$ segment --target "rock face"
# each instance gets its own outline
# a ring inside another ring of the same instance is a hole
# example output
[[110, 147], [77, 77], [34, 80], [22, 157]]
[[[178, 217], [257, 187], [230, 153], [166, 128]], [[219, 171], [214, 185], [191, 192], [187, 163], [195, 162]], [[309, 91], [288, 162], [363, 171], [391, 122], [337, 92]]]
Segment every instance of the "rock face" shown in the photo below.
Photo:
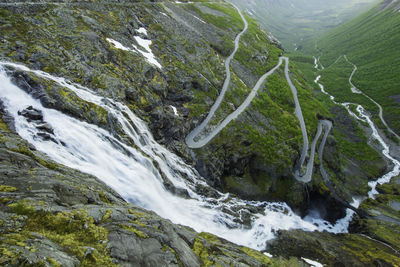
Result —
[[381, 193], [376, 199], [368, 199], [361, 204], [360, 209], [366, 215], [362, 218], [355, 216], [349, 227], [350, 234], [346, 234], [332, 235], [327, 233], [311, 232], [313, 233], [296, 230], [292, 231], [280, 231], [275, 239], [269, 242], [268, 246], [269, 252], [281, 255], [310, 257], [330, 266], [397, 266], [400, 260], [400, 243], [398, 238], [400, 231], [400, 217], [397, 209], [390, 204], [397, 202], [400, 198], [400, 180], [397, 176], [391, 183], [379, 186], [377, 190]]
[[37, 121], [41, 122], [43, 120], [43, 116], [41, 112], [41, 111], [35, 109], [31, 106], [28, 107], [22, 111], [17, 114], [25, 117], [29, 120], [27, 121]]
[[304, 266], [297, 259], [286, 260], [278, 258], [271, 259], [259, 252], [236, 245], [207, 233], [198, 233], [187, 227], [175, 225], [151, 212], [147, 211], [125, 202], [118, 194], [94, 177], [65, 167], [53, 162], [32, 148], [17, 135], [9, 130], [1, 119], [0, 138], [0, 262], [2, 266], [157, 266]]
[[[284, 201], [303, 215], [310, 206], [310, 198], [322, 199], [332, 206], [337, 204], [317, 173], [312, 183], [306, 186], [293, 180], [292, 169], [301, 149], [300, 131], [295, 117], [292, 97], [281, 70], [272, 76], [248, 109], [209, 144], [202, 149], [190, 150], [183, 140], [192, 128], [202, 121], [218, 94], [225, 77], [224, 59], [233, 49], [232, 41], [243, 26], [243, 22], [230, 5], [223, 3], [191, 3], [127, 1], [57, 1], [50, 3], [40, 0], [27, 5], [4, 0], [0, 5], [1, 38], [0, 57], [6, 61], [24, 64], [32, 69], [43, 71], [89, 88], [98, 94], [126, 103], [132, 111], [147, 122], [156, 140], [194, 166], [215, 187], [248, 199]], [[217, 237], [204, 233], [198, 234], [189, 228], [173, 224], [152, 213], [128, 204], [109, 188], [94, 177], [66, 168], [51, 161], [13, 133], [13, 122], [4, 111], [0, 111], [0, 233], [0, 265], [17, 266], [26, 264], [74, 266], [111, 266], [115, 264], [126, 266], [281, 266], [303, 266], [297, 259], [270, 259], [255, 251], [234, 245]], [[251, 20], [249, 32], [244, 34], [237, 55], [233, 61], [231, 86], [222, 105], [211, 122], [211, 128], [240, 105], [257, 79], [275, 65], [282, 51], [277, 42]], [[55, 109], [80, 120], [97, 125], [116, 135], [120, 133], [118, 126], [105, 109], [83, 100], [70, 90], [30, 73], [7, 67], [6, 71], [16, 85], [40, 101], [44, 107]], [[338, 195], [349, 202], [353, 193], [365, 193], [367, 181], [372, 175], [363, 171], [362, 161], [350, 166], [341, 163], [343, 142], [330, 135], [327, 146], [326, 160], [334, 185], [339, 186]], [[311, 139], [320, 113], [324, 118], [335, 118], [339, 133], [350, 133], [347, 140], [360, 140], [350, 134], [356, 130], [339, 112], [326, 110], [315, 98], [299, 72], [293, 67], [293, 75], [300, 94], [306, 122]], [[31, 107], [26, 107], [18, 113], [33, 122], [38, 130], [37, 137], [52, 142], [53, 129], [44, 121], [41, 113]], [[149, 61], [139, 51], [147, 51], [138, 40], [151, 43], [150, 48], [161, 68]], [[215, 192], [206, 188], [197, 188], [203, 196], [213, 196]], [[334, 207], [333, 220], [343, 213], [343, 207]], [[385, 164], [379, 157], [374, 162], [381, 172]], [[186, 193], [166, 184], [167, 188], [184, 197]], [[349, 190], [344, 187], [349, 180], [354, 181]], [[242, 221], [249, 223], [245, 215]]]
[[311, 233], [307, 233], [299, 231], [293, 231], [287, 232], [283, 231], [278, 234], [277, 239], [270, 243], [270, 250], [274, 253], [282, 255], [289, 255], [291, 256], [298, 255], [303, 257], [316, 259], [320, 262], [330, 266], [355, 266], [359, 267], [366, 266], [396, 266], [399, 261], [399, 257], [393, 249], [375, 240], [372, 240], [367, 236], [360, 234], [353, 234], [349, 235], [345, 234], [335, 235], [334, 236], [327, 233], [321, 233], [315, 232]]
[[[229, 4], [223, 3], [214, 4], [162, 2], [149, 2], [121, 1], [117, 4], [100, 0], [96, 3], [59, 1], [52, 4], [43, 3], [28, 5], [5, 3], [0, 8], [3, 40], [0, 44], [0, 56], [8, 61], [26, 64], [32, 69], [44, 71], [87, 87], [99, 94], [125, 102], [135, 113], [148, 122], [155, 139], [194, 166], [208, 180], [209, 184], [223, 191], [231, 192], [248, 199], [285, 201], [295, 210], [304, 211], [308, 208], [307, 189], [293, 179], [292, 169], [301, 149], [301, 143], [298, 122], [293, 114], [294, 106], [291, 93], [288, 89], [282, 71], [273, 75], [252, 105], [207, 146], [201, 149], [191, 150], [185, 144], [185, 136], [203, 120], [218, 94], [225, 77], [224, 59], [233, 49], [233, 40], [243, 27], [243, 22], [235, 10]], [[241, 104], [258, 78], [275, 65], [282, 51], [278, 44], [250, 18], [250, 29], [241, 37], [240, 47], [232, 63], [232, 80], [224, 101], [211, 122], [211, 128]], [[36, 98], [46, 107], [56, 109], [76, 118], [99, 126], [113, 133], [118, 132], [115, 121], [101, 108], [81, 99], [67, 88], [60, 87], [36, 76], [10, 67], [7, 71], [17, 85]], [[293, 71], [293, 79], [298, 81], [299, 94], [306, 96], [307, 101], [302, 102], [306, 122], [311, 138], [316, 127], [317, 114], [333, 117], [312, 95], [304, 80], [297, 71]], [[341, 175], [341, 180], [361, 181], [365, 189], [368, 175], [361, 171], [362, 165], [350, 167], [353, 176]], [[138, 40], [151, 41], [150, 48], [161, 68], [147, 60], [139, 51], [141, 47]], [[332, 163], [329, 167], [333, 173], [342, 167], [334, 164], [341, 155], [338, 151], [338, 144], [331, 141]], [[308, 185], [314, 193], [324, 196], [330, 193], [320, 191], [320, 181]], [[51, 130], [40, 124], [40, 137], [51, 140]], [[351, 193], [344, 196], [349, 201]]]

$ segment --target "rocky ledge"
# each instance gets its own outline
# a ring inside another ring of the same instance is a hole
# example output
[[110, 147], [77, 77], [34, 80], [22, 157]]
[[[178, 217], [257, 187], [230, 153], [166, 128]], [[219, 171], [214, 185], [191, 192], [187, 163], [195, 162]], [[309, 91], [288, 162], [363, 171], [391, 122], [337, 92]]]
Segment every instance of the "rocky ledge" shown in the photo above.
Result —
[[[257, 251], [236, 245], [208, 233], [197, 233], [191, 228], [174, 224], [148, 211], [127, 203], [114, 191], [96, 178], [53, 162], [19, 137], [16, 133], [12, 132], [4, 121], [10, 120], [5, 115], [0, 121], [0, 265], [5, 266], [308, 266], [296, 259], [270, 258]], [[34, 109], [28, 110], [24, 113], [34, 113]]]
[[297, 256], [313, 258], [329, 266], [399, 266], [400, 258], [400, 243], [399, 239], [400, 231], [400, 177], [396, 177], [388, 184], [382, 185], [377, 188], [380, 194], [376, 199], [369, 199], [363, 202], [359, 209], [366, 215], [362, 218], [355, 216], [349, 227], [349, 234], [341, 234], [335, 235], [324, 232], [304, 232], [299, 230], [283, 231], [279, 231], [276, 239], [269, 242], [268, 248], [271, 253], [282, 255], [288, 257], [293, 257]]

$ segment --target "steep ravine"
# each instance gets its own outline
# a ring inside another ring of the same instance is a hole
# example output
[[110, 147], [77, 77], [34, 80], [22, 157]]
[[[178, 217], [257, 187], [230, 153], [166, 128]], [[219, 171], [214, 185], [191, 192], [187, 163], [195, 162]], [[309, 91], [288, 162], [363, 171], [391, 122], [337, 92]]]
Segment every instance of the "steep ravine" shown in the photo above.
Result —
[[[361, 94], [365, 96], [379, 108], [379, 117], [381, 121], [388, 131], [392, 134], [400, 141], [400, 136], [395, 133], [389, 126], [386, 122], [383, 116], [383, 110], [382, 106], [373, 99], [364, 93], [353, 84], [352, 79], [354, 75], [357, 71], [358, 69], [356, 65], [349, 61], [346, 55], [342, 56], [345, 58], [347, 62], [353, 66], [354, 68], [349, 78], [349, 84], [351, 85], [351, 89], [353, 93], [357, 94]], [[335, 64], [336, 62], [332, 63]], [[340, 59], [340, 58], [341, 57], [337, 58]]]
[[[191, 149], [184, 143], [187, 134], [203, 121], [219, 94], [226, 77], [225, 59], [234, 51], [234, 40], [244, 28], [244, 23], [238, 12], [229, 4], [196, 3], [186, 4], [166, 2], [139, 3], [123, 2], [117, 5], [99, 2], [95, 4], [83, 3], [36, 4], [27, 6], [10, 4], [2, 6], [3, 35], [6, 42], [2, 42], [0, 52], [5, 61], [21, 63], [33, 70], [43, 70], [55, 76], [62, 77], [90, 88], [101, 96], [106, 96], [124, 103], [142, 119], [146, 122], [156, 141], [180, 156], [188, 165], [193, 165], [209, 185], [225, 192], [232, 192], [243, 198], [255, 200], [285, 201], [297, 212], [304, 213], [308, 207], [307, 191], [300, 182], [293, 179], [292, 167], [301, 150], [301, 138], [299, 124], [294, 113], [294, 104], [282, 69], [278, 68], [258, 90], [258, 97], [232, 122], [204, 147], [200, 149]], [[224, 119], [241, 105], [250, 93], [258, 78], [275, 67], [282, 52], [277, 43], [253, 20], [247, 17], [249, 28], [240, 39], [239, 48], [232, 60], [230, 86], [207, 131]], [[105, 119], [101, 110], [97, 113], [87, 108], [90, 104], [78, 105], [69, 99], [69, 94], [50, 89], [48, 106], [63, 111], [74, 117], [97, 125], [106, 130], [113, 131], [113, 122]], [[313, 138], [313, 128], [316, 132], [318, 122], [317, 113], [328, 119], [329, 114], [319, 102], [311, 96], [304, 83], [294, 69], [292, 79], [298, 88], [300, 100], [305, 96], [302, 106], [305, 122], [309, 128], [309, 139]], [[309, 184], [313, 192], [319, 192], [318, 186]], [[150, 55], [162, 68], [149, 62]]]
[[288, 260], [280, 258], [271, 259], [259, 252], [236, 245], [213, 235], [204, 233], [198, 234], [193, 229], [172, 223], [151, 212], [125, 202], [117, 193], [93, 176], [69, 168], [54, 162], [10, 130], [4, 121], [11, 122], [11, 118], [3, 115], [0, 121], [0, 234], [0, 261], [2, 266], [204, 266], [213, 265], [228, 266], [232, 265], [251, 266], [304, 266], [302, 262], [294, 258]]
[[[335, 101], [335, 97], [331, 95], [325, 90], [323, 85], [318, 81], [322, 78], [320, 74], [315, 80], [315, 83], [317, 83], [323, 93], [329, 96], [331, 100], [336, 104], [345, 107], [349, 114], [351, 116], [362, 122], [366, 122], [372, 131], [372, 136], [379, 144], [382, 148], [382, 153], [393, 165], [393, 169], [375, 181], [368, 182], [371, 189], [368, 194], [370, 198], [374, 198], [377, 193], [376, 189], [376, 185], [381, 184], [388, 183], [394, 177], [398, 176], [400, 173], [400, 162], [394, 157], [390, 153], [390, 146], [386, 143], [381, 135], [378, 131], [376, 125], [372, 121], [370, 116], [365, 110], [363, 106], [358, 104], [352, 103], [339, 103]], [[363, 93], [358, 89], [354, 86], [351, 80], [354, 74], [357, 70], [357, 67], [353, 64], [352, 64], [354, 68], [352, 72], [348, 81], [351, 86], [352, 93], [357, 94], [363, 94], [379, 107], [380, 112], [379, 114], [383, 124], [386, 126], [391, 133], [397, 136], [388, 126], [385, 122], [382, 116], [382, 107], [372, 99]], [[351, 105], [356, 106], [355, 112], [351, 109]], [[351, 64], [347, 59], [346, 55], [342, 56]]]
[[[274, 259], [234, 243], [262, 250], [266, 248], [266, 242], [282, 230], [295, 229], [310, 231], [346, 232], [350, 215], [334, 224], [313, 216], [302, 219], [285, 203], [274, 201], [251, 201], [216, 189], [192, 167], [205, 157], [222, 162], [222, 167], [208, 168], [210, 172], [234, 166], [227, 174], [243, 180], [251, 165], [262, 171], [249, 178], [260, 177], [271, 188], [260, 192], [263, 197], [268, 195], [268, 190], [277, 192], [275, 199], [284, 200], [290, 194], [292, 201], [303, 202], [305, 187], [291, 176], [294, 159], [300, 156], [301, 132], [294, 114], [295, 107], [285, 76], [290, 61], [286, 58], [286, 71], [277, 64], [281, 51], [253, 21], [249, 21], [249, 30], [243, 33], [237, 53], [232, 58], [231, 88], [226, 92], [226, 99], [215, 114], [220, 119], [231, 115], [232, 105], [241, 111], [207, 146], [197, 150], [191, 150], [184, 143], [186, 133], [203, 119], [217, 97], [225, 77], [224, 61], [234, 50], [234, 40], [243, 28], [243, 19], [231, 5], [207, 3], [122, 3], [118, 5], [95, 3], [11, 5], [1, 8], [2, 36], [1, 49], [2, 67], [0, 88], [1, 100], [0, 143], [1, 147], [0, 220], [2, 263], [17, 266], [26, 263], [61, 264], [67, 266], [77, 264], [111, 266], [112, 262], [121, 265], [208, 266], [212, 265], [285, 266], [303, 266], [304, 262], [298, 259], [282, 260], [277, 252]], [[323, 131], [315, 114], [325, 114], [312, 97], [302, 105], [307, 125], [317, 131], [314, 150]], [[265, 85], [257, 92], [250, 89], [251, 80], [245, 77], [248, 72], [255, 78], [271, 72]], [[306, 92], [295, 68], [290, 76], [298, 89], [301, 102]], [[231, 143], [234, 156], [224, 157], [218, 148]], [[333, 146], [326, 130], [319, 148], [320, 160], [325, 141], [330, 150]], [[257, 151], [267, 151], [259, 144], [270, 144], [270, 155], [262, 156]], [[315, 193], [320, 178], [316, 175], [311, 184]], [[127, 202], [155, 211], [158, 215], [133, 206]], [[247, 139], [246, 129], [252, 129], [253, 139]], [[55, 247], [54, 258], [47, 252]], [[268, 170], [270, 157], [276, 159]], [[276, 168], [280, 163], [290, 171]], [[229, 135], [233, 129], [238, 129], [235, 134]], [[262, 138], [273, 137], [264, 143]], [[28, 141], [23, 141], [16, 133]]]
[[[16, 130], [20, 135], [56, 161], [63, 164], [97, 176], [130, 202], [152, 210], [176, 223], [188, 225], [198, 231], [212, 232], [236, 243], [259, 249], [265, 248], [265, 241], [272, 238], [274, 231], [281, 229], [300, 228], [306, 230], [317, 230], [317, 227], [295, 215], [285, 203], [245, 201], [219, 192], [207, 186], [203, 179], [189, 166], [178, 157], [156, 143], [144, 123], [138, 118], [124, 105], [113, 100], [97, 96], [89, 89], [41, 71], [33, 71], [23, 66], [13, 63], [2, 63], [3, 66], [7, 66], [30, 73], [38, 77], [55, 82], [53, 86], [61, 86], [69, 89], [71, 93], [106, 110], [109, 119], [115, 121], [119, 132], [113, 135], [97, 126], [76, 120], [54, 110], [49, 109], [14, 85], [4, 72], [2, 77], [3, 85], [1, 95], [7, 113], [14, 118]], [[349, 217], [333, 226], [326, 222], [320, 224], [318, 229], [336, 232], [346, 231]], [[50, 129], [42, 130], [43, 124]], [[127, 146], [132, 141], [134, 148]], [[202, 195], [206, 189], [209, 195]], [[40, 114], [37, 119], [33, 114]], [[176, 189], [167, 190], [171, 186]], [[119, 136], [125, 136], [124, 140]]]
[[[349, 103], [339, 103], [335, 101], [335, 97], [328, 93], [320, 82], [321, 74], [315, 80], [323, 94], [328, 95], [335, 105], [342, 105], [352, 117], [370, 127], [372, 137], [379, 143], [382, 153], [392, 164], [389, 172], [369, 183], [370, 188], [369, 197], [356, 197], [352, 205], [359, 207], [358, 211], [362, 213], [362, 217], [356, 216], [350, 224], [350, 235], [329, 236], [322, 233], [308, 233], [296, 230], [279, 232], [277, 238], [269, 243], [270, 251], [277, 253], [282, 253], [289, 256], [303, 255], [318, 259], [329, 266], [343, 265], [348, 266], [396, 266], [400, 259], [398, 238], [399, 224], [398, 212], [391, 203], [397, 203], [399, 186], [399, 161], [390, 155], [391, 148], [385, 141], [368, 114], [361, 105]], [[327, 185], [330, 178], [321, 165], [321, 170]], [[315, 67], [318, 72], [318, 63], [316, 59]], [[351, 247], [357, 247], [357, 251], [352, 251]], [[335, 186], [329, 189], [336, 190]], [[354, 257], [358, 252], [360, 256]], [[349, 209], [347, 212], [353, 213]]]
[[[248, 107], [260, 88], [269, 76], [275, 73], [275, 72], [281, 65], [283, 60], [285, 60], [285, 77], [292, 92], [295, 104], [295, 113], [299, 121], [303, 139], [303, 146], [299, 161], [298, 160], [294, 169], [294, 175], [297, 180], [304, 183], [307, 183], [311, 181], [313, 173], [315, 151], [317, 143], [321, 135], [322, 127], [324, 127], [327, 134], [325, 134], [320, 153], [323, 153], [324, 145], [332, 125], [328, 120], [319, 121], [317, 133], [311, 145], [310, 152], [310, 156], [305, 173], [300, 172], [306, 158], [309, 146], [307, 131], [297, 94], [297, 90], [290, 78], [289, 73], [289, 58], [280, 56], [278, 64], [269, 71], [260, 77], [256, 84], [242, 104], [224, 119], [221, 123], [214, 127], [212, 131], [203, 136], [199, 137], [201, 133], [205, 129], [223, 100], [231, 81], [231, 75], [230, 64], [236, 53], [239, 47], [239, 43], [241, 36], [248, 30], [248, 23], [239, 9], [235, 6], [244, 24], [244, 28], [236, 37], [234, 41], [235, 47], [233, 51], [225, 61], [226, 76], [224, 83], [216, 100], [208, 112], [207, 117], [186, 136], [185, 140], [187, 145], [191, 148], [199, 148], [203, 147], [207, 144], [233, 120], [235, 119]], [[323, 158], [321, 154], [319, 158]]]

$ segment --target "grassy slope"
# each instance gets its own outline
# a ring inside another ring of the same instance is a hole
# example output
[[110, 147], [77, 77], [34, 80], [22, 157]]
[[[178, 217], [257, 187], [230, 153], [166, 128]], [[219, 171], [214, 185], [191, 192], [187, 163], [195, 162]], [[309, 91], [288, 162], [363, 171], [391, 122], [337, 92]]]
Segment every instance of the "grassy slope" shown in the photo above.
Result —
[[[319, 88], [313, 81], [317, 74], [314, 68], [314, 62], [312, 56], [302, 55], [298, 53], [293, 53], [289, 55], [292, 60], [292, 64], [295, 68], [300, 70], [299, 73], [313, 90], [313, 97], [322, 105], [331, 112], [334, 120], [334, 127], [332, 130], [332, 135], [336, 143], [338, 159], [337, 163], [328, 159], [328, 164], [331, 169], [335, 170], [330, 176], [334, 183], [341, 184], [345, 189], [353, 188], [352, 190], [358, 187], [362, 195], [367, 190], [366, 179], [362, 181], [358, 180], [359, 178], [346, 175], [342, 181], [339, 169], [345, 169], [353, 161], [362, 166], [366, 176], [370, 179], [379, 176], [382, 162], [380, 156], [367, 142], [368, 139], [358, 123], [354, 120], [347, 116], [347, 111], [342, 107], [334, 104], [326, 95], [321, 93]], [[348, 78], [351, 74], [352, 68], [345, 60], [339, 60], [336, 64], [325, 70], [322, 74], [323, 78], [321, 82], [325, 85], [325, 89], [333, 95], [338, 102], [349, 102], [350, 88], [348, 82]], [[356, 95], [358, 97], [355, 101], [368, 105], [368, 101], [364, 96]], [[307, 125], [308, 131], [312, 130], [313, 125]], [[372, 104], [370, 108], [376, 108]], [[357, 180], [357, 186], [353, 183]], [[305, 105], [301, 102], [301, 106]]]
[[[287, 178], [301, 148], [301, 133], [297, 119], [294, 114], [294, 108], [293, 97], [283, 74], [283, 68], [269, 78], [264, 89], [259, 92], [258, 96], [246, 111], [235, 121], [230, 123], [226, 129], [210, 143], [215, 153], [210, 156], [220, 158], [234, 158], [239, 155], [253, 159], [239, 176], [249, 183], [257, 185], [253, 189], [263, 195], [267, 193], [270, 197], [278, 199], [289, 194], [291, 183]], [[379, 167], [380, 157], [371, 147], [366, 144], [366, 137], [356, 123], [351, 123], [350, 129], [341, 129], [339, 123], [333, 133], [334, 137], [337, 142], [335, 154], [340, 161], [334, 163], [332, 159], [328, 165], [331, 170], [345, 169], [349, 163], [348, 159], [356, 159], [361, 167], [366, 161], [371, 168], [366, 168], [362, 174], [353, 174], [349, 176], [347, 172], [338, 175], [333, 171], [331, 176], [335, 183], [345, 186], [347, 191], [359, 190], [360, 193], [366, 193], [368, 179], [379, 175]], [[329, 110], [334, 106], [326, 96], [319, 93], [313, 82], [315, 78], [312, 58], [299, 56], [290, 62], [292, 79], [298, 90], [299, 100], [302, 107], [309, 137], [311, 141], [316, 131], [318, 121], [317, 114], [330, 118], [336, 118]], [[243, 35], [238, 52], [235, 57], [242, 65], [247, 67], [255, 76], [259, 77], [277, 63], [278, 57], [281, 50], [266, 40], [267, 35], [252, 19], [248, 18], [249, 24], [249, 31]], [[211, 123], [215, 125], [233, 111], [234, 107], [227, 103], [232, 103], [237, 107], [244, 100], [251, 88], [245, 84], [238, 81], [236, 74], [233, 69], [233, 80], [222, 104]], [[228, 173], [222, 175], [228, 190], [242, 186], [240, 182]], [[269, 56], [267, 62], [259, 62], [252, 55], [261, 51]], [[207, 6], [237, 17], [237, 13], [228, 12], [228, 6], [211, 5]], [[203, 19], [215, 25], [219, 24], [216, 18], [203, 16], [200, 12], [196, 10]], [[358, 186], [348, 186], [348, 179], [357, 181]], [[201, 157], [206, 159], [211, 155], [204, 151], [199, 151], [200, 154], [205, 153]], [[258, 170], [258, 166], [268, 166], [269, 171]], [[360, 157], [357, 151], [363, 151], [364, 157]], [[279, 177], [279, 184], [274, 180]], [[356, 139], [361, 142], [351, 142]]]
[[[348, 23], [344, 24], [321, 38], [318, 44], [322, 51], [322, 55], [321, 60], [324, 65], [330, 65], [339, 55], [346, 54], [351, 61], [358, 66], [358, 70], [353, 78], [353, 83], [364, 92], [383, 106], [385, 119], [392, 128], [398, 133], [400, 132], [400, 122], [398, 119], [400, 115], [400, 103], [395, 101], [394, 97], [400, 97], [400, 78], [398, 74], [400, 70], [400, 36], [399, 32], [400, 26], [400, 14], [390, 9], [382, 10], [378, 6]], [[342, 78], [349, 72], [344, 73], [340, 68], [327, 70], [333, 74], [334, 73]], [[346, 70], [351, 71], [352, 68], [347, 63]], [[378, 109], [369, 109], [374, 113]], [[340, 62], [339, 67], [346, 63]], [[362, 100], [362, 105], [366, 102]], [[357, 96], [351, 95], [352, 98]]]
[[304, 46], [305, 42], [313, 36], [329, 29], [362, 13], [370, 4], [373, 0], [358, 1], [354, 0], [321, 1], [317, 0], [277, 0], [273, 1], [269, 0], [250, 0], [246, 1], [236, 0], [230, 0], [244, 9], [249, 10], [258, 21], [280, 40], [286, 49], [293, 50], [295, 42], [300, 50]]
[[[244, 113], [236, 120], [232, 122], [204, 149], [197, 151], [199, 158], [207, 161], [211, 158], [228, 158], [250, 159], [244, 165], [240, 174], [232, 175], [231, 171], [221, 174], [227, 190], [233, 190], [238, 188], [242, 182], [253, 185], [250, 190], [253, 194], [265, 199], [267, 193], [269, 197], [282, 200], [289, 192], [294, 181], [290, 175], [293, 163], [296, 159], [301, 148], [301, 133], [298, 121], [294, 114], [294, 106], [293, 97], [284, 75], [282, 66], [277, 72], [268, 79], [265, 86]], [[234, 59], [253, 74], [257, 79], [277, 64], [282, 50], [268, 40], [268, 35], [257, 22], [247, 16], [246, 18], [249, 23], [249, 29], [241, 38], [239, 49]], [[314, 136], [318, 122], [317, 114], [329, 117], [329, 112], [313, 96], [308, 85], [296, 68], [291, 64], [292, 78], [298, 89], [300, 101], [302, 105], [310, 140]], [[231, 84], [220, 107], [210, 124], [216, 125], [242, 103], [252, 88], [243, 77], [243, 73], [236, 73], [236, 69], [232, 68], [232, 79]], [[205, 21], [223, 29], [227, 25], [234, 25], [235, 28], [240, 29], [238, 13], [229, 5], [206, 4], [207, 7], [226, 14], [226, 17], [206, 15], [194, 5], [185, 6]], [[189, 106], [192, 114], [198, 114], [200, 106], [205, 106], [200, 100], [198, 105]], [[230, 24], [221, 24], [221, 20], [233, 22]], [[293, 200], [299, 198], [293, 196]]]

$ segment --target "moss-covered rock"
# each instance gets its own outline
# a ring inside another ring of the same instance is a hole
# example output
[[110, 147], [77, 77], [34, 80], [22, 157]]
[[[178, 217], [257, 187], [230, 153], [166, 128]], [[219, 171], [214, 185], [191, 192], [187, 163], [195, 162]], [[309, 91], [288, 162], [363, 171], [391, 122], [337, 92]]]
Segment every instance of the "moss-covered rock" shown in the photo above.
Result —
[[[308, 206], [309, 194], [330, 199], [329, 189], [319, 176], [307, 187], [292, 178], [292, 168], [301, 148], [300, 128], [293, 113], [294, 107], [292, 97], [281, 69], [272, 76], [247, 111], [231, 124], [205, 148], [194, 151], [188, 149], [184, 141], [188, 132], [202, 120], [218, 95], [225, 77], [224, 59], [233, 49], [233, 39], [243, 26], [236, 10], [228, 3], [195, 3], [179, 4], [172, 1], [159, 3], [152, 1], [141, 4], [136, 1], [120, 1], [116, 3], [107, 1], [84, 2], [73, 2], [24, 5], [3, 3], [0, 9], [2, 40], [0, 44], [0, 58], [24, 64], [35, 70], [41, 70], [91, 88], [98, 94], [125, 102], [135, 113], [148, 122], [155, 138], [196, 167], [214, 186], [250, 199], [263, 199], [285, 201], [297, 210], [304, 211]], [[0, 264], [14, 266], [29, 264], [63, 266], [85, 265], [198, 266], [204, 265], [293, 266], [304, 264], [294, 259], [269, 258], [251, 249], [240, 247], [208, 234], [198, 234], [187, 228], [174, 225], [152, 213], [126, 203], [115, 192], [93, 177], [65, 167], [50, 160], [12, 132], [12, 123], [1, 109], [0, 128], [0, 240], [1, 253]], [[359, 129], [341, 118], [342, 113], [327, 109], [298, 70], [291, 65], [291, 74], [297, 88], [310, 138], [314, 135], [319, 116], [336, 119], [339, 130], [330, 136], [325, 159], [339, 194], [348, 200], [353, 193], [365, 193], [367, 180], [384, 169], [382, 162], [373, 150], [361, 147], [369, 156], [366, 162], [358, 159], [356, 167], [350, 168], [350, 159], [357, 147], [348, 145], [354, 140], [364, 142]], [[273, 67], [283, 50], [249, 17], [249, 30], [242, 38], [239, 50], [233, 61], [231, 86], [224, 102], [210, 124], [215, 126], [242, 102], [259, 76]], [[13, 82], [38, 99], [47, 107], [54, 108], [74, 117], [97, 125], [115, 133], [120, 133], [106, 110], [81, 99], [69, 89], [27, 73], [8, 68], [6, 72], [13, 77]], [[364, 208], [374, 217], [360, 222], [358, 228], [370, 234], [375, 233], [377, 239], [396, 245], [397, 228], [386, 217], [393, 218], [393, 212], [379, 206], [383, 203], [396, 205], [398, 199], [392, 189], [381, 188], [390, 195], [364, 205], [378, 205], [378, 209]], [[118, 49], [106, 40], [111, 38], [132, 49], [139, 26], [148, 30], [147, 38], [153, 41], [151, 48], [163, 68], [158, 68], [145, 60], [139, 53]], [[356, 258], [355, 263], [370, 263], [371, 255], [362, 258], [357, 252], [345, 253], [345, 248], [336, 253]], [[374, 166], [362, 172], [363, 164], [372, 162]], [[358, 237], [349, 243], [363, 244], [365, 240]], [[383, 261], [393, 262], [384, 250]], [[177, 107], [178, 117], [170, 106]], [[328, 257], [325, 262], [334, 262]]]
[[[44, 155], [34, 150], [16, 134], [7, 130], [0, 130], [0, 261], [3, 266], [22, 266], [26, 265], [41, 266], [192, 266], [265, 266], [266, 261], [271, 266], [297, 266], [290, 263], [302, 264], [294, 258], [289, 261], [278, 258], [270, 259], [256, 251], [238, 246], [208, 233], [199, 234], [187, 227], [175, 225], [153, 213], [127, 203], [115, 192], [94, 177], [52, 162]], [[17, 149], [11, 149], [6, 147], [20, 147]]]
[[333, 235], [328, 233], [310, 232], [304, 232], [300, 230], [284, 231], [279, 232], [277, 238], [269, 243], [269, 249], [272, 253], [282, 255], [309, 258], [330, 266], [397, 266], [400, 258], [394, 250], [378, 241], [371, 239], [367, 236], [359, 234], [343, 234]]

